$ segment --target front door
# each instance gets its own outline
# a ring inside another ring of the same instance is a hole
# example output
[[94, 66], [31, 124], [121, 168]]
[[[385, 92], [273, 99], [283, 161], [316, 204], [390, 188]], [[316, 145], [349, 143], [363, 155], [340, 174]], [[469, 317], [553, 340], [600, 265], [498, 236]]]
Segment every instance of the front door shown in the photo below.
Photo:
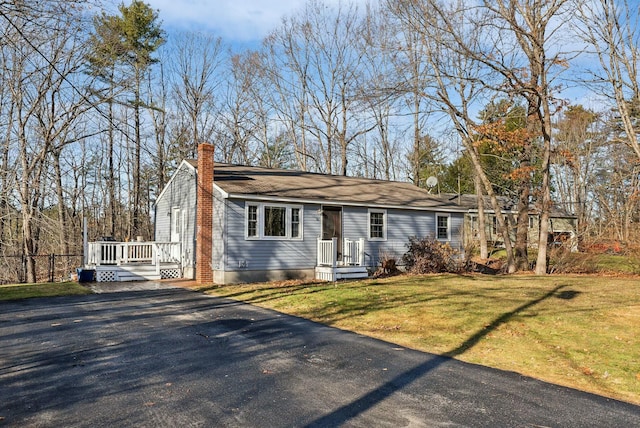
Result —
[[337, 260], [342, 262], [342, 207], [328, 206], [324, 206], [322, 210], [322, 240], [330, 240], [333, 238], [337, 238]]

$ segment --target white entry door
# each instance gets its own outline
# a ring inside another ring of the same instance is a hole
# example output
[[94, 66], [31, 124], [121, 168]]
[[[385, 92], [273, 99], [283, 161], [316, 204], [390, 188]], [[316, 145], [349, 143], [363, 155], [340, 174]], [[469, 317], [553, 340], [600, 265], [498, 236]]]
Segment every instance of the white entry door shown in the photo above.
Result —
[[171, 215], [171, 242], [180, 242], [181, 230], [181, 212], [180, 208], [173, 207]]

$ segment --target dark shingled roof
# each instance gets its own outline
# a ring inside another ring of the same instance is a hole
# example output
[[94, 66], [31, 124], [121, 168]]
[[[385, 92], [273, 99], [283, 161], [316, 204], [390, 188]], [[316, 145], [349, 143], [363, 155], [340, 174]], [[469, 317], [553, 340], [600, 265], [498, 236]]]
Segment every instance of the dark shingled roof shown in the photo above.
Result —
[[[431, 194], [426, 190], [409, 183], [330, 175], [288, 170], [215, 163], [214, 170], [214, 182], [218, 187], [231, 196], [254, 197], [268, 197], [276, 199], [296, 199], [323, 203], [386, 207], [400, 207], [410, 209], [418, 209], [442, 211], [467, 211], [466, 207], [458, 206], [456, 198]], [[196, 161], [189, 160], [190, 164], [197, 168]]]
[[[440, 196], [449, 200], [453, 200], [457, 202], [459, 206], [473, 212], [477, 212], [478, 207], [477, 196], [470, 194], [464, 194], [460, 195], [454, 194], [441, 194]], [[499, 196], [498, 200], [504, 212], [517, 212], [517, 201], [515, 201], [503, 196]], [[551, 207], [550, 216], [554, 218], [576, 218], [576, 216], [567, 212], [557, 205]], [[489, 197], [485, 195], [483, 199], [485, 211], [493, 212], [493, 208]], [[540, 210], [533, 205], [529, 205], [529, 214], [539, 214]]]

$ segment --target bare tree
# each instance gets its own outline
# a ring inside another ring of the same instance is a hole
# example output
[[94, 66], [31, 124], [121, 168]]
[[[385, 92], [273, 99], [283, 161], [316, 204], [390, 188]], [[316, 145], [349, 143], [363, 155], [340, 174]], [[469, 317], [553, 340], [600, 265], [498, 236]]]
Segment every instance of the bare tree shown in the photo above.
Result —
[[219, 131], [217, 140], [219, 144], [223, 158], [227, 162], [233, 162], [245, 164], [252, 164], [258, 157], [259, 149], [255, 148], [256, 134], [260, 131], [257, 118], [258, 114], [255, 105], [252, 89], [257, 78], [258, 69], [256, 65], [257, 55], [253, 52], [249, 51], [242, 54], [231, 55], [229, 62], [229, 71], [225, 84], [225, 92], [221, 101], [221, 109]]
[[[396, 8], [407, 22], [426, 34], [425, 30], [432, 29], [437, 32], [428, 35], [432, 44], [430, 51], [440, 49], [433, 45], [433, 39], [447, 47], [447, 55], [460, 56], [474, 65], [470, 70], [480, 67], [492, 73], [494, 77], [474, 75], [458, 65], [455, 73], [448, 73], [458, 85], [481, 84], [495, 94], [503, 94], [508, 97], [522, 98], [526, 101], [527, 121], [530, 137], [523, 140], [522, 153], [527, 155], [520, 160], [520, 171], [522, 178], [522, 189], [518, 203], [518, 212], [516, 242], [518, 265], [521, 269], [526, 263], [526, 233], [529, 199], [530, 176], [535, 169], [528, 158], [535, 153], [540, 159], [539, 172], [542, 178], [538, 198], [541, 214], [541, 222], [536, 269], [537, 274], [546, 273], [546, 253], [551, 202], [550, 188], [551, 120], [554, 110], [553, 82], [567, 67], [567, 56], [553, 48], [568, 22], [569, 4], [567, 0], [544, 1], [540, 0], [500, 0], [493, 2], [484, 2], [480, 5], [449, 4], [436, 0], [421, 2], [408, 1], [399, 3]], [[494, 192], [490, 183], [484, 181], [480, 163], [476, 164], [474, 150], [468, 151], [489, 197]], [[439, 96], [441, 102], [450, 110], [452, 101]], [[444, 55], [439, 66], [451, 63]], [[439, 83], [438, 94], [447, 87]], [[444, 39], [437, 34], [447, 35]], [[443, 75], [439, 70], [433, 73]]]
[[186, 147], [178, 147], [177, 151], [181, 158], [194, 157], [197, 150], [197, 144], [201, 142], [212, 142], [214, 127], [214, 118], [217, 110], [216, 101], [216, 93], [221, 85], [221, 80], [223, 59], [222, 40], [208, 35], [196, 33], [183, 33], [173, 42], [175, 59], [171, 64], [171, 70], [175, 77], [172, 89], [177, 105], [177, 113], [188, 132], [188, 136], [181, 140], [192, 142]]
[[[403, 93], [397, 90], [397, 71], [395, 63], [398, 52], [394, 37], [395, 24], [388, 13], [384, 13], [381, 7], [368, 6], [361, 29], [361, 35], [357, 44], [362, 53], [362, 79], [356, 90], [364, 102], [375, 126], [371, 133], [364, 139], [365, 147], [358, 147], [358, 157], [363, 165], [366, 177], [381, 178], [388, 180], [396, 179], [399, 160], [402, 158], [403, 149], [398, 147], [396, 135], [398, 126], [394, 124], [394, 119], [401, 115], [399, 103]], [[370, 150], [369, 141], [373, 141], [374, 149]]]
[[[480, 154], [475, 143], [474, 129], [478, 126], [473, 117], [473, 107], [490, 89], [491, 75], [480, 61], [468, 53], [479, 49], [478, 28], [468, 24], [467, 9], [457, 4], [448, 9], [441, 3], [434, 1], [422, 2], [402, 1], [390, 4], [390, 8], [407, 27], [420, 34], [432, 75], [432, 86], [423, 89], [422, 96], [430, 97], [450, 120], [468, 154], [478, 179], [489, 197], [495, 213], [502, 213], [502, 207], [480, 160]], [[505, 245], [507, 256], [508, 272], [516, 271], [513, 254], [513, 248], [506, 221], [501, 214], [496, 216]]]
[[[42, 212], [45, 200], [50, 196], [52, 187], [48, 181], [52, 154], [54, 159], [64, 147], [74, 141], [68, 139], [71, 130], [78, 118], [88, 107], [75, 77], [80, 75], [82, 37], [78, 29], [79, 20], [74, 5], [54, 4], [47, 14], [31, 16], [20, 10], [11, 16], [9, 26], [5, 28], [4, 46], [10, 66], [5, 76], [12, 107], [4, 113], [13, 126], [7, 132], [6, 144], [15, 156], [18, 200], [21, 214], [22, 236], [22, 249], [26, 259], [26, 281], [36, 282], [36, 268], [35, 257], [40, 247], [40, 235], [44, 218]], [[64, 214], [60, 214], [59, 223], [63, 230], [60, 238], [62, 245], [66, 245]], [[9, 18], [3, 10], [2, 17]], [[61, 207], [64, 202], [58, 201]]]
[[577, 26], [579, 33], [598, 58], [600, 67], [590, 70], [593, 76], [590, 87], [596, 89], [601, 96], [611, 100], [617, 110], [624, 133], [624, 141], [640, 160], [640, 145], [638, 138], [640, 131], [637, 123], [640, 116], [640, 85], [639, 81], [640, 51], [640, 12], [636, 4], [623, 0], [597, 0], [589, 2], [578, 2], [576, 7], [581, 25]]
[[[431, 101], [429, 97], [425, 96], [425, 90], [431, 85], [432, 73], [428, 59], [428, 46], [421, 32], [415, 30], [420, 24], [420, 19], [410, 14], [403, 14], [402, 18], [391, 22], [391, 30], [395, 31], [394, 39], [387, 44], [387, 49], [393, 53], [391, 60], [395, 70], [389, 77], [394, 80], [393, 88], [400, 90], [411, 117], [411, 131], [413, 146], [409, 153], [409, 175], [411, 182], [418, 186], [423, 186], [427, 177], [421, 175], [420, 147], [422, 138], [427, 134], [425, 127], [432, 107], [428, 105]], [[391, 11], [401, 11], [403, 6], [398, 4], [391, 6]]]
[[568, 212], [577, 215], [577, 233], [580, 240], [586, 237], [590, 231], [595, 205], [593, 190], [597, 188], [597, 170], [605, 165], [607, 161], [605, 157], [608, 133], [605, 121], [602, 115], [579, 106], [567, 106], [555, 123], [556, 128], [552, 158], [553, 186], [558, 199], [558, 205]]
[[315, 0], [308, 3], [300, 13], [288, 20], [268, 38], [272, 53], [285, 56], [278, 62], [285, 67], [278, 71], [271, 67], [271, 72], [279, 72], [285, 76], [279, 83], [288, 81], [292, 75], [304, 92], [305, 109], [304, 130], [318, 146], [323, 162], [317, 165], [325, 172], [347, 175], [351, 144], [376, 126], [364, 114], [366, 107], [356, 90], [361, 80], [361, 52], [354, 43], [360, 36], [360, 20], [358, 10], [354, 4], [345, 5], [340, 4], [335, 8]]
[[297, 35], [298, 23], [289, 19], [284, 19], [279, 29], [271, 33], [264, 41], [264, 48], [261, 62], [265, 80], [270, 88], [265, 94], [273, 108], [276, 124], [284, 129], [284, 134], [294, 152], [298, 169], [306, 171], [310, 170], [309, 159], [317, 164], [318, 159], [307, 143], [307, 135], [306, 131], [309, 107], [308, 100], [307, 76], [310, 65], [308, 47], [300, 41]]

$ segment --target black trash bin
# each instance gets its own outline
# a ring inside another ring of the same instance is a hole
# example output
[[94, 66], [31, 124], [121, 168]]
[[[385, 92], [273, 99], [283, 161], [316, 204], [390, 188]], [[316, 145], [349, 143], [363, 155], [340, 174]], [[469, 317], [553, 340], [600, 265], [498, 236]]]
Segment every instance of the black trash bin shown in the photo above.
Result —
[[85, 282], [91, 282], [95, 281], [95, 270], [93, 269], [88, 269], [78, 268], [77, 270], [78, 278], [78, 282], [82, 283]]

